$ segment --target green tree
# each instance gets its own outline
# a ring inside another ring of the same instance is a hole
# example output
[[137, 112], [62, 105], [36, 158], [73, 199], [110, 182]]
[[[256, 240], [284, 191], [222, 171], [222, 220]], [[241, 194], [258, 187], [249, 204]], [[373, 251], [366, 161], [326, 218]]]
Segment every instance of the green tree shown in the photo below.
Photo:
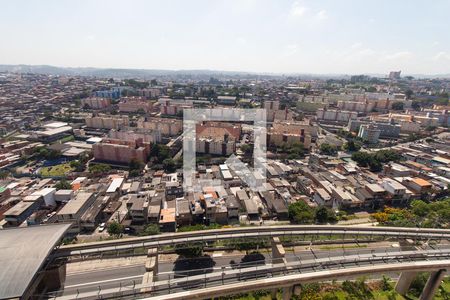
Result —
[[245, 144], [240, 147], [241, 151], [243, 151], [245, 155], [250, 156], [252, 154], [253, 150], [253, 149], [252, 145], [246, 144]]
[[71, 167], [76, 170], [75, 171], [79, 172], [83, 171], [83, 165], [80, 161], [76, 160], [74, 160], [70, 162], [70, 167]]
[[374, 299], [374, 297], [366, 283], [364, 278], [360, 279], [356, 280], [358, 281], [349, 281], [347, 280], [342, 283], [342, 288], [345, 292], [349, 294], [350, 299], [355, 299], [355, 300], [359, 299], [364, 300]]
[[336, 154], [338, 150], [337, 146], [330, 144], [326, 143], [322, 143], [320, 146], [320, 151], [322, 154], [329, 155], [334, 155]]
[[115, 221], [108, 225], [107, 230], [108, 234], [111, 236], [119, 237], [124, 232], [124, 228], [123, 225]]
[[165, 159], [170, 158], [170, 148], [165, 145], [156, 144], [152, 145], [150, 152], [150, 157], [151, 159], [155, 159], [158, 163], [162, 163]]
[[163, 161], [163, 167], [166, 172], [171, 172], [175, 171], [175, 163], [173, 159], [169, 158], [168, 158]]
[[144, 164], [140, 161], [134, 158], [129, 162], [129, 169], [132, 170], [136, 170], [140, 171], [144, 168]]
[[331, 209], [324, 206], [319, 206], [315, 211], [315, 220], [316, 222], [321, 224], [328, 223], [334, 223], [338, 220], [337, 219], [335, 212]]
[[409, 89], [405, 91], [405, 95], [407, 99], [411, 99], [414, 93], [411, 89]]
[[141, 234], [141, 235], [146, 236], [152, 235], [156, 235], [160, 233], [159, 226], [155, 224], [147, 224], [149, 225], [145, 226]]
[[300, 201], [293, 203], [289, 204], [288, 209], [288, 211], [289, 217], [292, 223], [299, 224], [312, 224], [314, 221], [314, 212], [312, 208], [308, 206], [305, 202], [301, 201]]
[[353, 139], [349, 141], [344, 145], [344, 147], [347, 151], [352, 152], [359, 151], [361, 148], [361, 143], [357, 142], [356, 143]]
[[65, 189], [72, 189], [72, 187], [70, 183], [65, 179], [61, 179], [58, 183], [56, 183], [54, 187], [58, 190]]
[[105, 164], [90, 164], [89, 167], [89, 171], [91, 174], [98, 175], [106, 173], [110, 171], [111, 169], [111, 167], [109, 165]]

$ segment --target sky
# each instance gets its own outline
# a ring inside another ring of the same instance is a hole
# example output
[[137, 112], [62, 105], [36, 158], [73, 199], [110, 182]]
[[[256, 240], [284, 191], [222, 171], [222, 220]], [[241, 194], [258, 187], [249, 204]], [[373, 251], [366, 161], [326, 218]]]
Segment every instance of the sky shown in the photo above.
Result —
[[0, 5], [0, 64], [14, 64], [51, 65], [67, 67], [89, 67], [187, 70], [198, 69], [278, 73], [349, 74], [385, 74], [393, 70], [402, 70], [402, 74], [450, 74], [450, 0], [418, 0], [317, 0], [313, 1], [259, 0], [132, 0], [125, 1], [107, 0], [1, 0]]

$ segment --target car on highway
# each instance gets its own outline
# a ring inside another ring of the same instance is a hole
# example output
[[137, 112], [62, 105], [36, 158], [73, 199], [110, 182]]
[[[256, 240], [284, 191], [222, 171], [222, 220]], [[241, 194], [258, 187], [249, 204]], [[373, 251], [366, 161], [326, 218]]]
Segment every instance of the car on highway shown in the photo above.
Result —
[[105, 223], [101, 223], [98, 228], [98, 232], [103, 232], [105, 230], [106, 226], [106, 224]]

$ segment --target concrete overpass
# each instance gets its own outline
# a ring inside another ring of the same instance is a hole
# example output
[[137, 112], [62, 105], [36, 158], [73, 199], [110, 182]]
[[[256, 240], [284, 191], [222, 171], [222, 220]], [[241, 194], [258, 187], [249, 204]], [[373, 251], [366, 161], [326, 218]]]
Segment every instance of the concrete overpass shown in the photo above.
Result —
[[230, 295], [243, 292], [248, 292], [256, 290], [274, 290], [283, 289], [283, 299], [289, 299], [299, 284], [303, 283], [332, 280], [371, 274], [382, 274], [390, 272], [403, 272], [396, 288], [400, 293], [405, 294], [415, 274], [420, 271], [430, 271], [432, 274], [421, 298], [423, 300], [431, 299], [441, 280], [446, 271], [450, 269], [450, 249], [437, 249], [402, 251], [397, 249], [389, 252], [345, 255], [303, 259], [299, 257], [286, 260], [283, 248], [276, 237], [272, 242], [272, 260], [259, 264], [240, 265], [239, 268], [227, 267], [211, 272], [205, 270], [204, 274], [185, 276], [179, 273], [168, 279], [161, 279], [158, 275], [157, 249], [151, 249], [148, 254], [149, 259], [146, 265], [147, 272], [141, 283], [113, 288], [59, 297], [55, 299], [70, 299], [125, 298], [143, 297], [147, 296], [151, 299], [200, 299]]
[[[145, 266], [145, 273], [142, 279], [130, 285], [125, 284], [95, 291], [88, 291], [70, 295], [52, 294], [60, 299], [82, 299], [142, 297], [148, 296], [164, 299], [175, 299], [206, 298], [246, 291], [283, 287], [284, 294], [283, 298], [288, 299], [293, 291], [293, 286], [306, 282], [336, 279], [345, 276], [356, 276], [368, 274], [391, 272], [402, 272], [397, 290], [402, 293], [406, 292], [417, 271], [433, 271], [430, 282], [422, 299], [432, 299], [425, 296], [433, 294], [446, 271], [450, 269], [450, 249], [433, 249], [409, 251], [391, 251], [384, 253], [369, 253], [349, 255], [345, 253], [341, 255], [307, 259], [288, 260], [279, 238], [293, 237], [307, 241], [329, 239], [338, 242], [342, 240], [383, 240], [408, 241], [413, 244], [418, 241], [427, 242], [431, 240], [440, 241], [450, 240], [450, 230], [418, 228], [367, 227], [320, 225], [291, 225], [287, 226], [260, 226], [174, 233], [152, 236], [138, 237], [81, 244], [66, 245], [55, 248], [49, 259], [58, 267], [64, 265], [68, 259], [80, 256], [91, 260], [98, 254], [121, 253], [128, 254], [136, 249], [141, 253], [148, 250], [148, 257]], [[272, 239], [272, 255], [270, 261], [261, 266], [225, 266], [221, 270], [193, 276], [177, 273], [167, 279], [158, 274], [159, 249], [164, 246], [182, 244], [188, 247], [194, 243], [204, 243], [220, 240], [236, 239], [245, 240], [253, 239]]]
[[319, 238], [340, 236], [343, 239], [348, 238], [358, 240], [359, 237], [402, 240], [409, 239], [416, 241], [431, 240], [450, 240], [450, 230], [439, 229], [417, 228], [376, 227], [348, 226], [320, 225], [289, 225], [287, 226], [264, 226], [244, 227], [214, 230], [173, 233], [154, 236], [139, 237], [97, 242], [91, 243], [67, 245], [59, 247], [53, 254], [53, 258], [61, 258], [73, 256], [87, 256], [100, 253], [108, 252], [129, 251], [135, 249], [146, 249], [171, 245], [232, 239], [264, 238], [283, 237], [303, 237], [309, 240], [315, 240]]

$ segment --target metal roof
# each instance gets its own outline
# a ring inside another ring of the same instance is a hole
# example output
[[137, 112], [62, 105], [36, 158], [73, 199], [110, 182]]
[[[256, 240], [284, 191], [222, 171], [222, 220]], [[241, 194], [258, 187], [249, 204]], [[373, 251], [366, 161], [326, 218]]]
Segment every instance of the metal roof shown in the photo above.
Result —
[[0, 299], [13, 298], [18, 298], [22, 296], [30, 285], [40, 269], [43, 265], [47, 257], [72, 224], [58, 224], [56, 225], [46, 225], [0, 230], [0, 266]]

